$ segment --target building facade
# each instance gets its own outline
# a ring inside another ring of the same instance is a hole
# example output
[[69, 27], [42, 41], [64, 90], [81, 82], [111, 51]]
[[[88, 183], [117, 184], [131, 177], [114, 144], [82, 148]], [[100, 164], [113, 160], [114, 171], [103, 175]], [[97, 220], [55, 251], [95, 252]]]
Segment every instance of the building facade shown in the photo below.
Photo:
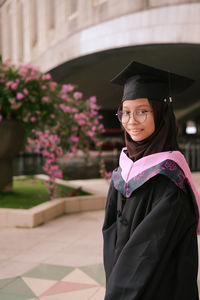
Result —
[[[36, 65], [42, 72], [50, 72], [56, 81], [78, 84], [80, 88], [87, 96], [95, 94], [105, 114], [115, 109], [120, 101], [121, 93], [120, 88], [112, 86], [108, 81], [124, 66], [133, 59], [193, 78], [196, 80], [200, 79], [200, 0], [70, 0], [0, 0], [0, 50], [3, 60], [9, 60], [15, 64], [28, 63]], [[176, 114], [179, 120], [194, 119], [199, 119], [200, 103], [198, 93], [198, 84], [196, 84], [186, 95], [175, 102]], [[109, 128], [116, 125], [108, 124]]]

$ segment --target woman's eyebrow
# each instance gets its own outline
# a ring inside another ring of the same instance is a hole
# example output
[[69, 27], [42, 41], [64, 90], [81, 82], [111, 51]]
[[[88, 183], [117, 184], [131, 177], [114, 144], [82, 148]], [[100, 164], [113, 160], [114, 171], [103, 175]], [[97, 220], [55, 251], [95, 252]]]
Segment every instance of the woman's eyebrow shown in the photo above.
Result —
[[[135, 107], [136, 108], [142, 107], [146, 107], [150, 108], [150, 106], [145, 104], [142, 104]], [[123, 106], [123, 108], [127, 108], [130, 109], [130, 107], [128, 106]]]

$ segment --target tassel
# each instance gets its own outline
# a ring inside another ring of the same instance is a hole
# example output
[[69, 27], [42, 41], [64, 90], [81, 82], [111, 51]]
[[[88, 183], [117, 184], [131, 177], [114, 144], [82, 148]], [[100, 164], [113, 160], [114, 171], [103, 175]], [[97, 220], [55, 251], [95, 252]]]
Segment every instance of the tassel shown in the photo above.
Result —
[[171, 135], [172, 145], [173, 149], [179, 150], [179, 147], [177, 141], [177, 130], [176, 119], [174, 113], [173, 106], [173, 102], [172, 97], [169, 97], [168, 102], [169, 113], [170, 121], [171, 132], [172, 136]]

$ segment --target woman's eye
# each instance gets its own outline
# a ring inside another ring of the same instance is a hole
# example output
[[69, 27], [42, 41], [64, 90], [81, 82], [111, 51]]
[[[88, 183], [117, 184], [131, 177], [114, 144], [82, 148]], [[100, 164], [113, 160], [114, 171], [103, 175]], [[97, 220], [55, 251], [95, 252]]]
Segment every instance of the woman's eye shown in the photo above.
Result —
[[142, 115], [146, 113], [148, 111], [144, 110], [137, 110], [136, 113], [138, 115]]
[[122, 114], [125, 116], [130, 115], [130, 112], [126, 111], [122, 111]]

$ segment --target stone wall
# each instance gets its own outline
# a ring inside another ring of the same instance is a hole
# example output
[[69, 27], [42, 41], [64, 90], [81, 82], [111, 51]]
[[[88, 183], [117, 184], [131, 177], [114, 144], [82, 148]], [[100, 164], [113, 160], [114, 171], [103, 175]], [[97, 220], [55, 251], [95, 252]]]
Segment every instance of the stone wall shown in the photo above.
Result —
[[200, 39], [200, 0], [134, 0], [65, 0], [8, 0], [0, 2], [1, 25], [0, 42], [0, 50], [4, 60], [8, 59], [15, 63], [28, 62], [38, 65], [43, 71], [47, 71], [69, 60], [85, 55], [118, 47], [125, 47], [134, 45], [171, 42], [189, 43], [199, 43]]

